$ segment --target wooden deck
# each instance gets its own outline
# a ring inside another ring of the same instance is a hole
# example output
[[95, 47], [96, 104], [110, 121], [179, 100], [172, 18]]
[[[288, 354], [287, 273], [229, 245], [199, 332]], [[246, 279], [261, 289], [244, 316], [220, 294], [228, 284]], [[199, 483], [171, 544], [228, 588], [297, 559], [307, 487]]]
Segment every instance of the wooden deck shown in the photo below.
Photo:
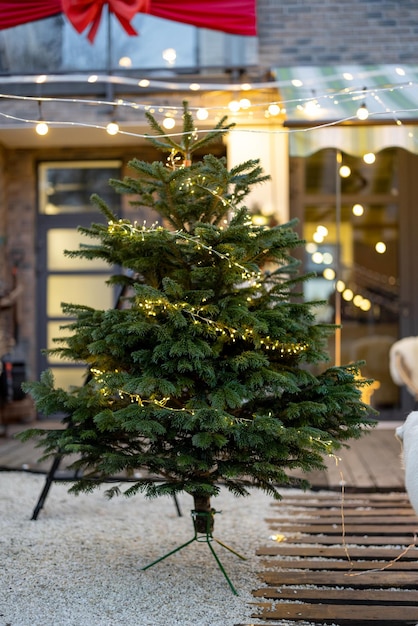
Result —
[[263, 626], [287, 623], [331, 624], [341, 626], [404, 626], [418, 623], [418, 555], [415, 533], [418, 528], [418, 521], [405, 494], [321, 494], [286, 496], [283, 501], [272, 505], [272, 517], [267, 520], [272, 533], [270, 545], [259, 548], [262, 587], [253, 592], [258, 609], [253, 615]]

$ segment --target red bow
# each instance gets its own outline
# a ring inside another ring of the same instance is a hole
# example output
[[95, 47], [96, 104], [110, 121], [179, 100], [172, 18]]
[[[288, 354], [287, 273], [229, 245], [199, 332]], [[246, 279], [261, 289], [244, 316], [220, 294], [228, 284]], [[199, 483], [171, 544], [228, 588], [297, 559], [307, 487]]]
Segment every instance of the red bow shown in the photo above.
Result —
[[97, 32], [100, 23], [102, 11], [105, 4], [109, 4], [109, 11], [115, 14], [122, 26], [129, 35], [138, 35], [137, 31], [130, 25], [130, 21], [138, 12], [149, 13], [149, 8], [150, 0], [61, 0], [63, 11], [76, 30], [80, 33], [90, 26], [88, 37], [89, 41], [93, 42]]

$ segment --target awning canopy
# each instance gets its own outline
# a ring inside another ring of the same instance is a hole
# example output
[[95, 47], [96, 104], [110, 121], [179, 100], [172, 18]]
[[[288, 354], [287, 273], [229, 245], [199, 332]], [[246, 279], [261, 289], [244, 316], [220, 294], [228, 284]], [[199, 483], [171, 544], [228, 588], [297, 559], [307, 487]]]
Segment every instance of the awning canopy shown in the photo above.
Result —
[[[406, 65], [349, 65], [341, 66], [277, 68], [273, 71], [279, 87], [281, 98], [280, 107], [286, 111], [286, 124], [289, 128], [290, 153], [295, 156], [305, 156], [325, 147], [334, 147], [355, 155], [378, 151], [388, 147], [400, 147], [418, 153], [418, 105], [418, 66]], [[366, 120], [360, 121], [356, 112], [360, 108], [369, 114]]]

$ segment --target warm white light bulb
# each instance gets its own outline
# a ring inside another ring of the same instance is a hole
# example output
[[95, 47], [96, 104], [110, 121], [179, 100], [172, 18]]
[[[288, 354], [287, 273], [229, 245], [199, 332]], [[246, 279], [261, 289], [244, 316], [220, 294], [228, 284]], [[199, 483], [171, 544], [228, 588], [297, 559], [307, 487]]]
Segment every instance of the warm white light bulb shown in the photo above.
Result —
[[203, 108], [199, 108], [196, 112], [196, 117], [201, 121], [203, 121], [207, 119], [209, 115], [209, 113], [207, 109]]
[[333, 280], [335, 277], [335, 271], [331, 268], [325, 268], [323, 272], [323, 277], [328, 280]]
[[318, 225], [317, 230], [318, 233], [324, 237], [326, 237], [327, 236], [329, 232], [327, 227], [323, 225]]
[[275, 116], [279, 115], [280, 111], [280, 106], [274, 103], [273, 103], [269, 105], [268, 110], [269, 114], [273, 116]]
[[376, 155], [373, 153], [365, 153], [363, 157], [363, 161], [367, 164], [372, 164], [374, 163], [376, 159]]
[[352, 290], [347, 288], [342, 292], [342, 296], [345, 301], [350, 301], [353, 299], [354, 295], [353, 291]]
[[376, 252], [377, 252], [380, 254], [382, 254], [386, 252], [386, 245], [384, 242], [380, 241], [376, 243], [375, 248]]
[[234, 113], [239, 111], [240, 107], [240, 103], [236, 100], [233, 100], [229, 102], [228, 107], [230, 111]]
[[162, 124], [165, 129], [170, 130], [174, 128], [175, 124], [175, 119], [171, 117], [165, 117]]
[[368, 118], [369, 114], [369, 112], [365, 103], [364, 103], [357, 109], [357, 113], [356, 114], [358, 119], [361, 120], [365, 120]]
[[357, 203], [353, 205], [352, 210], [353, 215], [358, 216], [359, 216], [363, 215], [364, 211], [364, 207], [361, 204]]
[[350, 167], [346, 165], [342, 165], [339, 170], [339, 173], [342, 178], [347, 178], [351, 175], [351, 171]]
[[107, 124], [106, 129], [107, 133], [110, 135], [116, 135], [119, 131], [119, 125], [115, 122], [111, 122]]
[[35, 129], [37, 134], [41, 136], [45, 136], [48, 133], [49, 129], [48, 125], [45, 122], [41, 121], [42, 122], [38, 122]]

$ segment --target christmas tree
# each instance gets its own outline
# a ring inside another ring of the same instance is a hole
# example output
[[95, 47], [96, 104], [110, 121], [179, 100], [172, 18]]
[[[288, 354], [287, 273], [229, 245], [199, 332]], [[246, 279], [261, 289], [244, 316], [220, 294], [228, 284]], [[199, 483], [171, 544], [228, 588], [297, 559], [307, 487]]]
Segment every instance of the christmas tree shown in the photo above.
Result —
[[[62, 306], [71, 319], [66, 326], [70, 333], [54, 351], [63, 358], [89, 365], [85, 384], [66, 390], [56, 387], [49, 371], [27, 386], [42, 414], [64, 413], [65, 430], [28, 430], [24, 437], [39, 436], [46, 455], [78, 455], [73, 467], [82, 471], [71, 491], [88, 491], [120, 473], [133, 477], [139, 468], [147, 471], [123, 488], [115, 485], [108, 490], [110, 496], [122, 490], [128, 496], [141, 492], [151, 497], [187, 492], [193, 497], [193, 511], [213, 517], [212, 500], [223, 485], [235, 495], [244, 497], [253, 486], [279, 499], [281, 486], [290, 484], [289, 470], [297, 468], [306, 471], [323, 467], [323, 458], [352, 438], [362, 435], [372, 409], [361, 401], [361, 387], [370, 383], [359, 376], [358, 365], [329, 366], [326, 344], [335, 327], [316, 323], [315, 304], [303, 301], [303, 283], [310, 277], [302, 275], [291, 251], [302, 244], [291, 223], [272, 227], [254, 225], [244, 202], [252, 187], [267, 180], [257, 159], [228, 169], [225, 160], [208, 153], [199, 161], [194, 155], [231, 129], [224, 117], [211, 132], [199, 136], [186, 103], [183, 114], [183, 132], [178, 140], [168, 136], [152, 115], [147, 116], [154, 133], [149, 140], [169, 156], [161, 162], [130, 161], [133, 176], [109, 182], [120, 194], [128, 194], [135, 206], [152, 208], [160, 217], [158, 223], [147, 225], [120, 218], [96, 195], [92, 199], [106, 218], [106, 223], [80, 230], [95, 241], [67, 255], [104, 260], [112, 267], [122, 268], [108, 282], [122, 289], [121, 305], [106, 311], [70, 303]], [[197, 516], [197, 531], [205, 532], [206, 520], [201, 524]]]

